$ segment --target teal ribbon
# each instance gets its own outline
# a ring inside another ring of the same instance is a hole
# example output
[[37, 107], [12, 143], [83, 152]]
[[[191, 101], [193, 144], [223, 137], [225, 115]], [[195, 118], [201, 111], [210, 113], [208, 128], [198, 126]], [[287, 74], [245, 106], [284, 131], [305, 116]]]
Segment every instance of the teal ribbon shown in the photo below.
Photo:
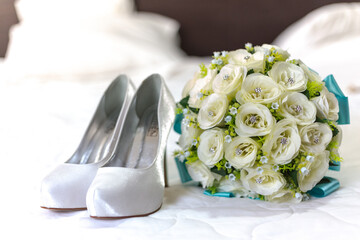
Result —
[[180, 134], [181, 134], [181, 125], [183, 117], [183, 114], [177, 114], [175, 118], [174, 125], [174, 131]]
[[210, 196], [221, 197], [231, 198], [235, 197], [233, 193], [229, 192], [217, 192], [213, 194], [210, 192], [212, 191], [206, 190], [203, 193], [206, 195]]
[[325, 81], [325, 85], [329, 92], [333, 93], [337, 99], [339, 104], [339, 118], [337, 122], [340, 125], [346, 124], [350, 124], [350, 113], [349, 108], [348, 97], [345, 96], [338, 85], [333, 75], [331, 74], [326, 77], [323, 81], [324, 83]]
[[[333, 178], [329, 177], [325, 177], [311, 190], [307, 192], [312, 196], [319, 198], [325, 197], [327, 196], [338, 189], [339, 189], [340, 185], [339, 181]], [[231, 198], [235, 197], [233, 193], [229, 192], [219, 192], [212, 194], [210, 190], [206, 190], [202, 193], [209, 196], [222, 197]]]
[[339, 181], [333, 178], [329, 177], [325, 177], [311, 190], [307, 192], [312, 196], [319, 198], [325, 197], [327, 196], [336, 190], [339, 189], [340, 185]]
[[186, 183], [187, 182], [192, 181], [192, 179], [187, 170], [185, 162], [186, 160], [182, 162], [177, 158], [175, 158], [175, 160], [180, 177], [182, 183]]
[[341, 163], [339, 162], [333, 161], [331, 160], [329, 164], [329, 169], [335, 171], [340, 171], [340, 167]]

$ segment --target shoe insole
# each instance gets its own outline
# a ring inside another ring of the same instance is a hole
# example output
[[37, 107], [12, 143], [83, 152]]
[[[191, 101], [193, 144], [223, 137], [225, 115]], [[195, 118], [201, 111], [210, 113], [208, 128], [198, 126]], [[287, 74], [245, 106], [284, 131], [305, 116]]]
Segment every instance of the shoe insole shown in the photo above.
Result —
[[88, 136], [85, 136], [85, 140], [83, 145], [84, 147], [79, 149], [77, 156], [81, 157], [79, 164], [83, 164], [90, 163], [95, 163], [104, 159], [109, 152], [110, 148], [110, 142], [111, 142], [114, 130], [118, 117], [119, 111], [115, 111], [100, 122], [98, 124], [94, 124], [91, 128], [89, 132]]
[[157, 109], [156, 105], [148, 108], [143, 114], [137, 126], [133, 140], [127, 155], [125, 163], [125, 167], [130, 168], [144, 168], [150, 166], [154, 160], [157, 154], [158, 145], [159, 137], [159, 133], [157, 113]]

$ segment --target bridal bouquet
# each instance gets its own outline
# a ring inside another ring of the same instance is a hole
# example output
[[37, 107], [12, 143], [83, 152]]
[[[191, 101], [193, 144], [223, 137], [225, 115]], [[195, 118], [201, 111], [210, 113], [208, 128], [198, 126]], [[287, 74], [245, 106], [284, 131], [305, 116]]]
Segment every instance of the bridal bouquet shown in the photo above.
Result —
[[175, 153], [177, 161], [184, 163], [192, 180], [200, 182], [210, 196], [225, 192], [238, 197], [246, 197], [275, 202], [299, 202], [308, 198], [308, 191], [312, 190], [323, 178], [330, 166], [338, 166], [342, 160], [338, 151], [342, 138], [342, 132], [337, 123], [339, 110], [338, 100], [334, 94], [330, 92], [318, 74], [299, 60], [290, 60], [288, 52], [276, 46], [271, 45], [253, 46], [249, 42], [244, 48], [233, 51], [214, 52], [213, 59], [208, 66], [201, 64], [199, 70], [183, 89], [183, 98], [177, 105], [177, 114], [181, 116], [181, 135], [178, 143], [181, 149]]

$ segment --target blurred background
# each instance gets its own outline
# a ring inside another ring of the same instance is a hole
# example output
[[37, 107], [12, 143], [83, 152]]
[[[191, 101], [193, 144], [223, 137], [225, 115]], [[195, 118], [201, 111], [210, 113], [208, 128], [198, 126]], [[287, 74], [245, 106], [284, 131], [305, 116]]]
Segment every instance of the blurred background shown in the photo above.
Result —
[[[167, 190], [164, 206], [158, 218], [146, 218], [120, 222], [92, 222], [84, 212], [61, 214], [40, 210], [38, 206], [39, 185], [44, 175], [57, 165], [67, 160], [75, 150], [89, 122], [103, 92], [111, 81], [119, 74], [128, 74], [137, 86], [149, 75], [156, 72], [163, 76], [176, 101], [181, 100], [181, 91], [186, 82], [191, 79], [201, 63], [208, 64], [214, 51], [233, 50], [244, 47], [247, 42], [257, 45], [265, 43], [274, 44], [287, 50], [291, 54], [291, 58], [300, 59], [324, 78], [332, 73], [345, 94], [349, 97], [351, 124], [343, 127], [343, 143], [340, 149], [344, 161], [339, 179], [342, 185], [339, 191], [328, 197], [335, 204], [326, 209], [335, 211], [340, 206], [350, 206], [349, 215], [341, 209], [326, 216], [313, 206], [322, 206], [323, 202], [314, 202], [304, 208], [314, 209], [308, 216], [303, 212], [278, 224], [273, 217], [275, 213], [263, 207], [258, 211], [262, 217], [247, 218], [247, 222], [235, 228], [227, 221], [216, 231], [211, 228], [207, 231], [220, 238], [233, 231], [248, 231], [247, 226], [256, 226], [266, 221], [281, 225], [283, 229], [291, 229], [291, 235], [310, 240], [313, 227], [309, 219], [325, 219], [316, 223], [318, 227], [336, 226], [333, 229], [344, 229], [340, 239], [352, 238], [348, 235], [358, 231], [359, 218], [355, 219], [355, 212], [360, 217], [360, 209], [352, 206], [358, 202], [360, 161], [357, 153], [360, 143], [360, 26], [360, 1], [347, 2], [332, 0], [252, 0], [29, 0], [0, 0], [0, 160], [2, 164], [0, 178], [1, 187], [5, 197], [1, 198], [0, 211], [8, 226], [2, 233], [16, 235], [34, 233], [37, 239], [48, 239], [50, 233], [58, 233], [58, 238], [66, 237], [72, 239], [77, 235], [82, 238], [103, 237], [106, 230], [112, 233], [105, 236], [122, 236], [113, 227], [123, 228], [129, 238], [139, 236], [139, 225], [150, 234], [168, 227], [169, 219], [174, 219], [173, 233], [182, 234], [184, 227], [192, 227], [186, 219], [197, 219], [202, 214], [187, 209], [195, 204], [200, 210], [206, 202], [200, 199], [198, 206], [185, 197], [185, 202], [177, 201], [188, 194], [190, 190]], [[177, 147], [178, 134], [172, 132], [169, 137], [167, 156], [170, 185], [180, 184], [172, 153]], [[261, 232], [252, 235], [265, 240], [277, 226], [264, 224]], [[301, 210], [293, 208], [286, 216]], [[202, 221], [210, 221], [205, 212]], [[79, 230], [88, 228], [95, 230], [88, 232]], [[201, 195], [195, 192], [191, 200]], [[63, 227], [66, 231], [59, 232], [59, 226]], [[229, 208], [220, 211], [229, 214]], [[249, 204], [259, 205], [258, 200]], [[307, 227], [298, 224], [310, 223]]]
[[[111, 17], [107, 14], [111, 14], [115, 17], [134, 12], [147, 12], [156, 13], [176, 20], [179, 24], [180, 46], [188, 55], [203, 56], [211, 55], [212, 51], [223, 49], [237, 49], [248, 42], [255, 44], [270, 43], [274, 41], [279, 34], [292, 24], [299, 20], [312, 11], [323, 6], [335, 3], [345, 3], [338, 0], [315, 0], [297, 1], [293, 0], [287, 1], [276, 0], [266, 1], [250, 1], [228, 0], [219, 1], [213, 0], [185, 0], [181, 1], [173, 0], [133, 0], [103, 1], [46, 1], [32, 0], [27, 3], [23, 1], [1, 0], [0, 17], [0, 57], [5, 57], [8, 41], [8, 32], [11, 26], [18, 23], [19, 19], [27, 21], [37, 19], [39, 24], [52, 22], [56, 17], [64, 28], [69, 24], [85, 18]], [[16, 1], [17, 8], [13, 7]]]

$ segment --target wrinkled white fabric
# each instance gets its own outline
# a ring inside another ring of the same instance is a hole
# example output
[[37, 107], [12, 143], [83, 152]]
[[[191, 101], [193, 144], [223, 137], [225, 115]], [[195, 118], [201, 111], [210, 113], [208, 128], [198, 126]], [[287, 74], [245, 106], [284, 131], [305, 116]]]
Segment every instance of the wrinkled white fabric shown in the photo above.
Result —
[[[77, 76], [64, 77], [59, 75], [55, 79], [63, 79], [68, 81], [56, 81], [51, 77], [46, 78], [29, 77], [10, 82], [10, 77], [3, 74], [5, 69], [0, 64], [0, 104], [1, 108], [0, 129], [0, 158], [2, 163], [0, 177], [1, 191], [0, 208], [1, 216], [6, 222], [0, 233], [1, 238], [25, 239], [30, 236], [39, 239], [182, 239], [253, 239], [257, 240], [270, 239], [353, 239], [360, 235], [360, 163], [359, 158], [360, 134], [360, 94], [349, 91], [348, 87], [357, 83], [360, 78], [358, 67], [358, 58], [360, 51], [360, 36], [355, 34], [350, 38], [340, 40], [332, 39], [329, 43], [305, 50], [297, 56], [323, 77], [332, 72], [349, 99], [351, 116], [351, 125], [343, 126], [343, 140], [340, 151], [344, 161], [341, 165], [341, 173], [332, 172], [328, 174], [340, 180], [341, 188], [326, 198], [320, 199], [313, 198], [309, 201], [295, 205], [271, 203], [247, 199], [234, 199], [210, 197], [202, 194], [203, 189], [191, 186], [179, 186], [179, 178], [175, 164], [172, 158], [172, 151], [177, 148], [178, 134], [172, 132], [168, 140], [167, 156], [171, 187], [165, 189], [163, 207], [157, 212], [147, 217], [109, 221], [90, 219], [87, 211], [69, 212], [55, 212], [39, 208], [39, 192], [41, 179], [55, 166], [61, 163], [72, 154], [81, 138], [103, 91], [117, 74], [101, 73], [90, 75], [90, 78]], [[146, 77], [155, 71], [163, 75], [176, 100], [180, 100], [182, 88], [198, 68], [198, 64], [210, 60], [187, 58], [183, 61], [149, 66], [137, 69], [125, 69], [127, 74], [131, 76], [137, 86]], [[352, 46], [351, 51], [344, 51], [343, 46]]]
[[[171, 187], [165, 189], [162, 208], [155, 214], [142, 218], [107, 221], [91, 219], [87, 211], [69, 212], [54, 212], [39, 208], [39, 193], [41, 180], [52, 168], [61, 163], [72, 154], [81, 138], [103, 91], [112, 79], [103, 79], [102, 81], [78, 82], [63, 82], [55, 81], [41, 82], [31, 81], [2, 84], [0, 91], [0, 100], [3, 113], [0, 122], [0, 143], [2, 147], [0, 154], [2, 161], [1, 187], [3, 192], [0, 209], [3, 218], [7, 220], [7, 228], [2, 230], [0, 235], [5, 237], [10, 233], [13, 237], [23, 238], [29, 235], [42, 239], [86, 238], [91, 239], [105, 238], [110, 239], [183, 239], [187, 237], [202, 239], [220, 238], [225, 239], [266, 239], [270, 236], [275, 236], [279, 239], [315, 239], [325, 236], [329, 239], [352, 238], [360, 233], [360, 204], [358, 200], [360, 196], [358, 149], [360, 142], [359, 136], [354, 133], [360, 133], [360, 113], [357, 107], [360, 103], [360, 95], [351, 94], [350, 108], [353, 125], [343, 127], [343, 141], [340, 151], [344, 159], [340, 173], [332, 173], [341, 182], [341, 188], [330, 196], [323, 199], [316, 199], [296, 205], [274, 204], [248, 199], [233, 199], [209, 197], [202, 194], [203, 189], [199, 187], [179, 186], [179, 176], [171, 153], [177, 148], [178, 134], [171, 132], [168, 142], [167, 156]], [[165, 78], [176, 99], [181, 99], [181, 84], [185, 84], [184, 78], [190, 78], [197, 67], [197, 62], [183, 64], [180, 72], [178, 66], [159, 71]], [[142, 73], [130, 73], [137, 86], [143, 78], [142, 74], [148, 74], [144, 68]], [[33, 116], [25, 120], [22, 116]], [[200, 58], [199, 63], [206, 61]], [[14, 215], [22, 216], [14, 219]]]

